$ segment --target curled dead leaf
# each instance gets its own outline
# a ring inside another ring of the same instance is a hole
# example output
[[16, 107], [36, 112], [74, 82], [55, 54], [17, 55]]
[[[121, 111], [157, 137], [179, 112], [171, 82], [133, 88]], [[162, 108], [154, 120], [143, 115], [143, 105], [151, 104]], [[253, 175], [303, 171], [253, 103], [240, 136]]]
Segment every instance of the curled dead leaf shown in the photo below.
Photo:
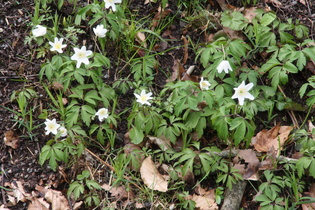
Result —
[[148, 156], [142, 163], [140, 170], [141, 177], [145, 185], [149, 187], [151, 189], [163, 192], [166, 192], [168, 189], [167, 184], [168, 186], [168, 183], [164, 178], [158, 171], [154, 163], [151, 159], [151, 156]]
[[275, 150], [279, 150], [279, 144], [281, 148], [287, 139], [290, 133], [293, 128], [294, 127], [288, 126], [280, 126], [280, 124], [276, 125], [276, 126], [269, 130], [265, 130], [265, 129], [259, 132], [256, 136], [252, 138], [252, 143], [257, 151], [260, 152], [268, 152], [273, 146]]
[[134, 195], [132, 191], [128, 191], [127, 193], [125, 186], [123, 186], [113, 187], [105, 183], [101, 187], [105, 190], [111, 193], [111, 197], [112, 196], [119, 200], [127, 198], [129, 199], [133, 199], [134, 197]]
[[13, 131], [10, 130], [10, 131], [5, 132], [4, 142], [6, 146], [9, 146], [14, 149], [17, 149], [19, 145], [19, 141], [20, 141], [18, 136], [15, 135]]
[[60, 191], [49, 189], [47, 189], [41, 186], [36, 186], [38, 187], [34, 188], [43, 194], [44, 194], [44, 198], [50, 203], [51, 203], [51, 208], [55, 210], [66, 210], [70, 209], [68, 202], [68, 201], [64, 195]]

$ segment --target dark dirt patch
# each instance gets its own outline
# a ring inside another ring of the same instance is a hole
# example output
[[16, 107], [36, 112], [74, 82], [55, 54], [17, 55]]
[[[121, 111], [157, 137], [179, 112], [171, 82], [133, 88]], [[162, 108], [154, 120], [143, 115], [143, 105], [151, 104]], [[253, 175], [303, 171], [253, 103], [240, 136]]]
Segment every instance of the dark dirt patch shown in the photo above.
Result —
[[[1, 167], [0, 178], [0, 185], [4, 185], [5, 182], [24, 181], [25, 190], [32, 192], [37, 184], [53, 186], [51, 187], [60, 189], [64, 181], [64, 177], [58, 173], [55, 173], [45, 165], [42, 168], [38, 163], [39, 150], [45, 145], [47, 139], [43, 134], [43, 127], [35, 131], [40, 133], [36, 138], [32, 139], [25, 136], [26, 131], [21, 128], [13, 121], [14, 117], [13, 113], [3, 107], [18, 111], [18, 107], [16, 103], [10, 103], [10, 97], [14, 90], [20, 90], [26, 85], [34, 86], [38, 81], [38, 74], [40, 67], [40, 61], [34, 59], [27, 45], [24, 45], [24, 37], [29, 34], [30, 29], [29, 25], [34, 7], [33, 1], [19, 1], [10, 0], [0, 4], [0, 106], [0, 163]], [[175, 48], [163, 55], [156, 56], [159, 64], [156, 70], [156, 85], [159, 90], [165, 83], [166, 78], [171, 75], [174, 60], [183, 58], [184, 53], [182, 48], [183, 42], [180, 38], [184, 35], [189, 35], [192, 40], [198, 40], [203, 38], [195, 31], [187, 31], [185, 23], [180, 21], [179, 13], [173, 24], [164, 30], [170, 30], [173, 40], [167, 43], [167, 48]], [[310, 38], [315, 39], [314, 23], [315, 21], [315, 3], [311, 1], [306, 1], [309, 5], [303, 5], [297, 1], [289, 0], [280, 0], [283, 6], [279, 7], [271, 4], [268, 4], [277, 14], [280, 18], [284, 20], [288, 18], [298, 19], [309, 27], [310, 31]], [[291, 78], [290, 83], [284, 90], [287, 96], [298, 102], [303, 103], [296, 96], [296, 91], [307, 79], [310, 74], [305, 72], [297, 77]], [[154, 17], [158, 4], [152, 4], [144, 5], [142, 1], [133, 1], [130, 5], [130, 10], [140, 13], [139, 18], [146, 16]], [[19, 147], [15, 150], [9, 148], [3, 144], [4, 133], [12, 129], [21, 139]], [[194, 61], [195, 56], [190, 49], [188, 61], [184, 66], [185, 70], [191, 65], [196, 65], [195, 75], [201, 72], [202, 66]], [[170, 1], [169, 7], [174, 15], [177, 10], [177, 1]], [[288, 123], [292, 122], [287, 112], [279, 113], [279, 119], [288, 119]], [[5, 190], [1, 190], [0, 197], [0, 204], [6, 204]], [[127, 128], [123, 122], [118, 129], [121, 135], [126, 132]], [[11, 209], [27, 209], [27, 203], [21, 203]], [[121, 96], [121, 104], [130, 104], [128, 97]], [[305, 117], [305, 112], [300, 112], [297, 117], [300, 123]], [[251, 209], [253, 204], [244, 204], [244, 208]], [[229, 1], [230, 4], [238, 6], [238, 1]], [[114, 66], [112, 73], [109, 77], [112, 81], [114, 77]], [[65, 15], [70, 12], [64, 11]], [[71, 170], [66, 172], [71, 174]], [[247, 196], [251, 197], [250, 192]], [[37, 122], [38, 125], [43, 122]], [[130, 92], [131, 98], [133, 93]]]

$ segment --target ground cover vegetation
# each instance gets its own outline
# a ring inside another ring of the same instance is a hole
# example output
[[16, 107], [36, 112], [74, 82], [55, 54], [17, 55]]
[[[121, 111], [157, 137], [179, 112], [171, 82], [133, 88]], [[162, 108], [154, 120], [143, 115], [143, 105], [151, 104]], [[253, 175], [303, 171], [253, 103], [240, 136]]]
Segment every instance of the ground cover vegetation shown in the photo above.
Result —
[[[17, 105], [17, 110], [6, 106], [6, 110], [14, 113], [15, 130], [5, 132], [4, 142], [7, 148], [18, 149], [20, 138], [35, 142], [42, 138], [46, 144], [39, 148], [38, 163], [45, 169], [61, 174], [62, 183], [40, 183], [30, 192], [25, 190], [22, 182], [2, 184], [3, 209], [27, 201], [28, 209], [80, 209], [142, 208], [153, 209], [257, 209], [312, 209], [315, 201], [315, 133], [312, 114], [315, 101], [315, 77], [310, 70], [315, 66], [315, 45], [312, 28], [303, 25], [299, 19], [281, 19], [272, 8], [282, 8], [279, 1], [243, 0], [233, 6], [224, 1], [167, 1], [95, 0], [91, 1], [35, 0], [28, 25], [29, 32], [24, 41], [31, 53], [31, 59], [41, 63], [36, 84], [25, 80], [22, 88], [12, 92], [10, 101]], [[309, 1], [299, 1], [301, 5], [311, 8]], [[300, 78], [304, 81], [292, 86]]]

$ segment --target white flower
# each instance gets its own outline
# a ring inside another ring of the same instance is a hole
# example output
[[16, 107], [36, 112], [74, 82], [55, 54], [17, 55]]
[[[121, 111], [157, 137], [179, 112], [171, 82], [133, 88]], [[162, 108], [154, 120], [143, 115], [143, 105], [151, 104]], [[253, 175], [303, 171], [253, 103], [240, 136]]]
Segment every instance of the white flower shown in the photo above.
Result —
[[107, 8], [112, 7], [112, 11], [116, 11], [116, 8], [115, 3], [121, 3], [121, 0], [104, 0], [105, 4], [105, 8], [109, 9]]
[[140, 94], [141, 95], [139, 95], [135, 93], [133, 94], [135, 95], [137, 99], [136, 101], [142, 104], [142, 105], [146, 104], [150, 106], [151, 104], [147, 101], [154, 98], [151, 97], [152, 93], [150, 92], [146, 94], [145, 91], [146, 90], [142, 90]]
[[206, 79], [205, 81], [203, 77], [201, 77], [201, 80], [199, 84], [200, 85], [200, 89], [203, 90], [209, 90], [209, 88], [211, 85]]
[[226, 60], [222, 60], [220, 64], [219, 64], [217, 68], [219, 74], [220, 73], [224, 70], [226, 74], [227, 72], [228, 74], [229, 69], [230, 71], [234, 71], [233, 70], [230, 65], [229, 63], [230, 62]]
[[62, 127], [58, 127], [60, 128], [58, 129], [60, 133], [60, 136], [63, 137], [67, 136], [67, 129], [65, 127], [61, 126]]
[[94, 28], [93, 29], [94, 32], [97, 37], [102, 37], [100, 38], [105, 37], [106, 32], [107, 34], [107, 30], [106, 28], [105, 30], [103, 25], [99, 25]]
[[57, 122], [56, 124], [56, 119], [51, 120], [47, 119], [46, 120], [45, 125], [47, 126], [45, 127], [46, 133], [44, 134], [48, 135], [50, 132], [54, 134], [55, 135], [57, 134], [58, 130], [58, 129], [60, 126]]
[[49, 44], [53, 47], [49, 50], [54, 51], [56, 51], [60, 53], [64, 52], [62, 50], [62, 48], [63, 48], [67, 46], [65, 43], [63, 46], [62, 41], [63, 43], [63, 38], [58, 39], [58, 38], [55, 37], [54, 40], [54, 42], [49, 42]]
[[75, 52], [75, 53], [71, 58], [71, 60], [76, 60], [77, 62], [76, 67], [79, 68], [81, 64], [82, 63], [87, 64], [85, 65], [89, 64], [89, 61], [87, 57], [88, 56], [92, 55], [92, 51], [88, 50], [87, 51], [85, 46], [84, 45], [81, 49], [77, 48], [73, 48]]
[[47, 32], [47, 31], [46, 27], [39, 25], [38, 24], [35, 28], [35, 29], [32, 30], [33, 35], [36, 37], [44, 36]]
[[244, 80], [237, 88], [234, 88], [235, 92], [233, 96], [232, 95], [232, 99], [238, 98], [237, 99], [239, 100], [239, 104], [242, 105], [244, 104], [244, 99], [247, 98], [251, 100], [255, 99], [254, 98], [254, 96], [248, 92], [253, 86], [253, 83], [250, 83], [246, 85], [245, 84]]
[[99, 109], [95, 115], [98, 116], [99, 120], [99, 121], [103, 121], [105, 119], [109, 116], [108, 113], [108, 109], [104, 108], [100, 108], [102, 109]]

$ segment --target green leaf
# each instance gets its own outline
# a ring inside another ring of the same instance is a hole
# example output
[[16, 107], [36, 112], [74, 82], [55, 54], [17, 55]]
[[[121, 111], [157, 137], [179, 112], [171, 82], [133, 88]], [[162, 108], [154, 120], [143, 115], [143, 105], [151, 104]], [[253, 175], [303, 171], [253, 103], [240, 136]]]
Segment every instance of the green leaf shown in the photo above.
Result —
[[264, 14], [262, 18], [260, 20], [261, 25], [266, 26], [267, 26], [271, 23], [276, 19], [276, 14], [272, 12], [267, 12], [269, 13]]
[[143, 141], [144, 135], [143, 131], [138, 129], [137, 127], [133, 126], [133, 127], [130, 131], [130, 138], [132, 143], [137, 144], [141, 143]]
[[91, 190], [93, 190], [93, 188], [96, 189], [100, 189], [98, 190], [102, 189], [100, 185], [95, 181], [93, 180], [88, 180], [87, 178], [86, 182], [86, 186]]
[[309, 47], [305, 48], [302, 50], [311, 60], [315, 61], [315, 47]]
[[289, 72], [292, 73], [297, 73], [298, 72], [298, 68], [293, 64], [290, 62], [286, 62], [283, 66], [284, 70]]
[[89, 93], [88, 91], [84, 97], [84, 100], [87, 102], [92, 104], [95, 105], [97, 104], [97, 101], [102, 101], [102, 100], [99, 96], [97, 91], [95, 90], [90, 90]]
[[309, 85], [310, 84], [306, 83], [302, 85], [299, 91], [300, 98], [302, 98], [304, 95], [307, 89], [307, 88]]

